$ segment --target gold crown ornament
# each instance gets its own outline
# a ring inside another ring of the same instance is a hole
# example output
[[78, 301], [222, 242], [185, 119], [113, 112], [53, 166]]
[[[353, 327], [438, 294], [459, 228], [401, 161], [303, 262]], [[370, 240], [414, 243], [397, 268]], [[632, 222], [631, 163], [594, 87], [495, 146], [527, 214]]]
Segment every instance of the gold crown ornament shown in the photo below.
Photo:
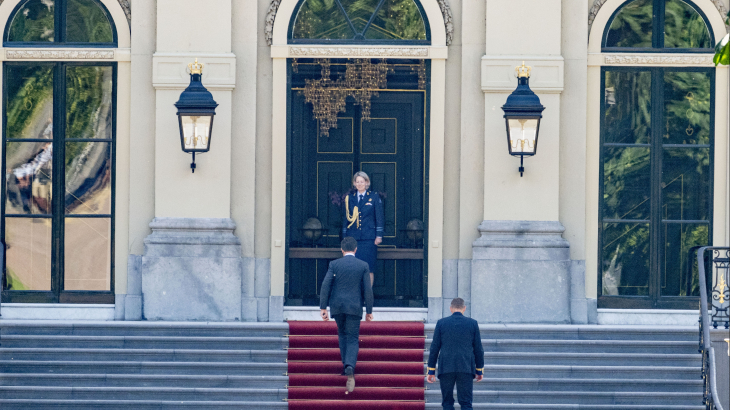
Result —
[[531, 73], [532, 68], [530, 66], [526, 66], [524, 62], [524, 60], [522, 64], [522, 65], [515, 68], [516, 75], [519, 79], [524, 77], [529, 78]]
[[196, 58], [194, 63], [192, 63], [188, 64], [188, 69], [190, 74], [201, 74], [202, 76], [203, 65], [202, 63], [198, 63], [198, 59]]

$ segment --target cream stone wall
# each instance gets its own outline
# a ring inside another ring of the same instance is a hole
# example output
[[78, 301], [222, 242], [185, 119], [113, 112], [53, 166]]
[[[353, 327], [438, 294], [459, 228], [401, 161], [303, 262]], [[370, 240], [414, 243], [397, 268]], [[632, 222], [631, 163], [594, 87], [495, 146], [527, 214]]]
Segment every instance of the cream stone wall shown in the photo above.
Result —
[[232, 94], [231, 176], [231, 215], [236, 225], [236, 235], [241, 239], [243, 257], [255, 257], [256, 201], [253, 194], [256, 190], [257, 138], [257, 117], [259, 108], [257, 102], [257, 39], [262, 36], [257, 24], [260, 20], [258, 14], [250, 11], [256, 9], [258, 4], [255, 0], [232, 1], [232, 51], [237, 56], [236, 73], [236, 87]]
[[461, 70], [460, 163], [459, 198], [459, 259], [469, 260], [472, 256], [472, 243], [480, 236], [477, 227], [483, 220], [484, 206], [484, 158], [485, 124], [484, 119], [485, 105], [484, 94], [478, 85], [481, 81], [481, 60], [486, 48], [486, 10], [487, 2], [480, 0], [463, 0], [461, 26], [455, 27], [461, 38]]
[[143, 239], [151, 233], [148, 225], [154, 217], [155, 181], [154, 177], [156, 121], [154, 116], [156, 100], [155, 90], [152, 84], [152, 56], [156, 48], [157, 7], [154, 1], [135, 2], [132, 11], [132, 30], [135, 34], [132, 38], [131, 75], [135, 80], [130, 85], [132, 100], [130, 108], [130, 146], [133, 147], [134, 155], [130, 155], [130, 164], [117, 163], [117, 170], [124, 166], [129, 175], [130, 186], [129, 199], [129, 233], [128, 248], [124, 253], [125, 259], [127, 254], [141, 255], [144, 251]]
[[[164, 217], [227, 218], [231, 216], [230, 202], [231, 182], [231, 129], [232, 99], [231, 90], [235, 87], [236, 57], [231, 51], [231, 0], [210, 0], [203, 9], [197, 0], [157, 0], [157, 47], [153, 60], [153, 83], [156, 89], [155, 182], [155, 217]], [[197, 167], [195, 173], [190, 172], [191, 155], [181, 152], [175, 103], [189, 82], [189, 76], [185, 67], [196, 58], [204, 65], [202, 81], [219, 105], [214, 120], [209, 152], [196, 156]]]
[[[461, 134], [460, 129], [462, 110], [461, 100], [462, 32], [456, 28], [449, 50], [450, 56], [446, 63], [446, 80], [444, 138], [444, 195], [443, 208], [454, 211], [444, 213], [443, 244], [442, 252], [444, 260], [459, 259], [460, 231], [459, 192], [460, 176], [461, 172], [460, 165]], [[462, 15], [462, 0], [450, 1], [454, 27], [461, 27]]]
[[[563, 26], [561, 50], [564, 60], [565, 79], [564, 90], [561, 96], [560, 145], [559, 219], [565, 228], [563, 236], [570, 243], [570, 256], [572, 260], [586, 261], [586, 246], [592, 246], [586, 243], [586, 182], [588, 177], [585, 172], [586, 166], [586, 114], [587, 92], [587, 30], [585, 30], [585, 17], [589, 9], [582, 0], [563, 0], [562, 16]], [[596, 298], [596, 276], [595, 271], [585, 270], [585, 298]]]
[[272, 169], [270, 161], [272, 157], [272, 115], [274, 110], [271, 91], [273, 87], [272, 78], [273, 63], [270, 55], [271, 51], [262, 34], [266, 23], [266, 15], [270, 2], [269, 0], [259, 0], [257, 11], [257, 31], [259, 35], [256, 42], [257, 49], [256, 56], [257, 75], [256, 80], [257, 111], [256, 122], [256, 151], [255, 174], [256, 178], [254, 194], [255, 198], [255, 237], [254, 250], [256, 258], [270, 258], [272, 238], [271, 214], [272, 206], [271, 194], [272, 182]]
[[[487, 2], [486, 54], [482, 60], [482, 89], [485, 93], [484, 202], [483, 220], [508, 220], [559, 221], [560, 97], [563, 87], [563, 59], [561, 55], [561, 2], [557, 0], [546, 0], [522, 2], [508, 2], [492, 0]], [[522, 178], [517, 170], [520, 158], [508, 156], [505, 126], [501, 107], [517, 84], [513, 69], [523, 61], [533, 68], [529, 86], [537, 93], [545, 109], [541, 123], [536, 156], [525, 159], [525, 174]]]

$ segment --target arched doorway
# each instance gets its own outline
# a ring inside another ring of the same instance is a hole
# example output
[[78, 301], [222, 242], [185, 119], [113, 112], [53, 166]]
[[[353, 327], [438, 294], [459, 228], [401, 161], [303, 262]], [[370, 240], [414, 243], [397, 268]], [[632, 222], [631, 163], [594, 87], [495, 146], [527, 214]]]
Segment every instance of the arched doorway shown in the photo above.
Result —
[[[337, 8], [323, 10], [321, 5], [304, 1], [281, 2], [273, 28], [274, 89], [273, 148], [272, 169], [272, 295], [284, 296], [285, 304], [313, 306], [318, 298], [317, 286], [326, 271], [327, 260], [335, 258], [340, 235], [335, 197], [350, 188], [349, 182], [353, 172], [361, 169], [372, 174], [374, 189], [386, 192], [386, 237], [379, 253], [375, 290], [380, 296], [379, 306], [426, 307], [430, 296], [441, 296], [441, 244], [443, 209], [443, 109], [444, 61], [446, 57], [446, 31], [438, 4], [384, 0], [364, 3], [340, 2]], [[329, 81], [345, 80], [348, 66], [381, 66], [387, 69], [386, 87], [367, 87], [378, 96], [369, 98], [370, 116], [363, 115], [363, 101], [350, 94], [329, 133], [312, 114], [314, 105], [303, 96], [307, 82], [323, 80], [322, 64], [325, 60], [330, 70]], [[312, 217], [322, 223], [322, 236], [315, 240], [304, 232], [304, 225]], [[425, 226], [422, 238], [406, 239], [408, 222], [418, 220], [410, 226]], [[397, 27], [395, 23], [401, 20], [393, 10], [412, 16], [420, 16], [421, 20]], [[291, 18], [284, 24], [283, 14]]]

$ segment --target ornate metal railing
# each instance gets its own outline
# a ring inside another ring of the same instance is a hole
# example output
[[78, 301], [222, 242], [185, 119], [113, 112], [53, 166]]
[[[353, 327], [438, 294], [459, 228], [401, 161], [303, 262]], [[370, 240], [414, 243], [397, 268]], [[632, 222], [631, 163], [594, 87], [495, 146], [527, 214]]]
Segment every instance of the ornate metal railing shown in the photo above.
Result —
[[[707, 410], [724, 410], [718, 398], [716, 382], [715, 353], [711, 345], [710, 330], [710, 317], [712, 317], [712, 324], [715, 329], [723, 322], [726, 330], [730, 324], [729, 320], [730, 304], [730, 289], [727, 285], [730, 281], [730, 247], [707, 247], [697, 249], [697, 257], [700, 291], [700, 339], [699, 350], [702, 355], [702, 377], [704, 382], [703, 395], [703, 402]], [[706, 266], [710, 267], [710, 273], [714, 273], [712, 281], [713, 285], [711, 289], [712, 301], [710, 306], [708, 302], [708, 289], [706, 281]], [[705, 251], [710, 251], [706, 262]], [[711, 305], [711, 312], [707, 312]]]

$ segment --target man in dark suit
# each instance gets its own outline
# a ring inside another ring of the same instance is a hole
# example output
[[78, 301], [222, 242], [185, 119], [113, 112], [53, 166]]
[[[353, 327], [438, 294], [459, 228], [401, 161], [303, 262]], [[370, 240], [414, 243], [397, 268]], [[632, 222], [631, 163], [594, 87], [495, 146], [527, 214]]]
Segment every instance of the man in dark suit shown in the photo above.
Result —
[[337, 324], [339, 340], [339, 346], [344, 369], [342, 374], [347, 376], [347, 392], [353, 392], [355, 385], [354, 373], [359, 347], [359, 331], [363, 304], [366, 308], [366, 321], [373, 321], [373, 294], [369, 274], [370, 270], [368, 264], [355, 257], [357, 246], [357, 240], [351, 237], [345, 237], [341, 243], [342, 258], [332, 261], [322, 284], [320, 300], [321, 316], [324, 321], [330, 320], [326, 308], [330, 306], [331, 314]]
[[456, 384], [458, 401], [462, 410], [472, 410], [473, 380], [481, 381], [483, 377], [484, 353], [477, 321], [463, 315], [466, 308], [463, 298], [454, 298], [450, 306], [451, 316], [439, 320], [436, 325], [429, 353], [427, 382], [432, 383], [436, 380], [435, 373], [437, 360], [440, 385], [442, 394], [442, 406], [444, 410], [454, 410], [454, 404], [453, 389]]

